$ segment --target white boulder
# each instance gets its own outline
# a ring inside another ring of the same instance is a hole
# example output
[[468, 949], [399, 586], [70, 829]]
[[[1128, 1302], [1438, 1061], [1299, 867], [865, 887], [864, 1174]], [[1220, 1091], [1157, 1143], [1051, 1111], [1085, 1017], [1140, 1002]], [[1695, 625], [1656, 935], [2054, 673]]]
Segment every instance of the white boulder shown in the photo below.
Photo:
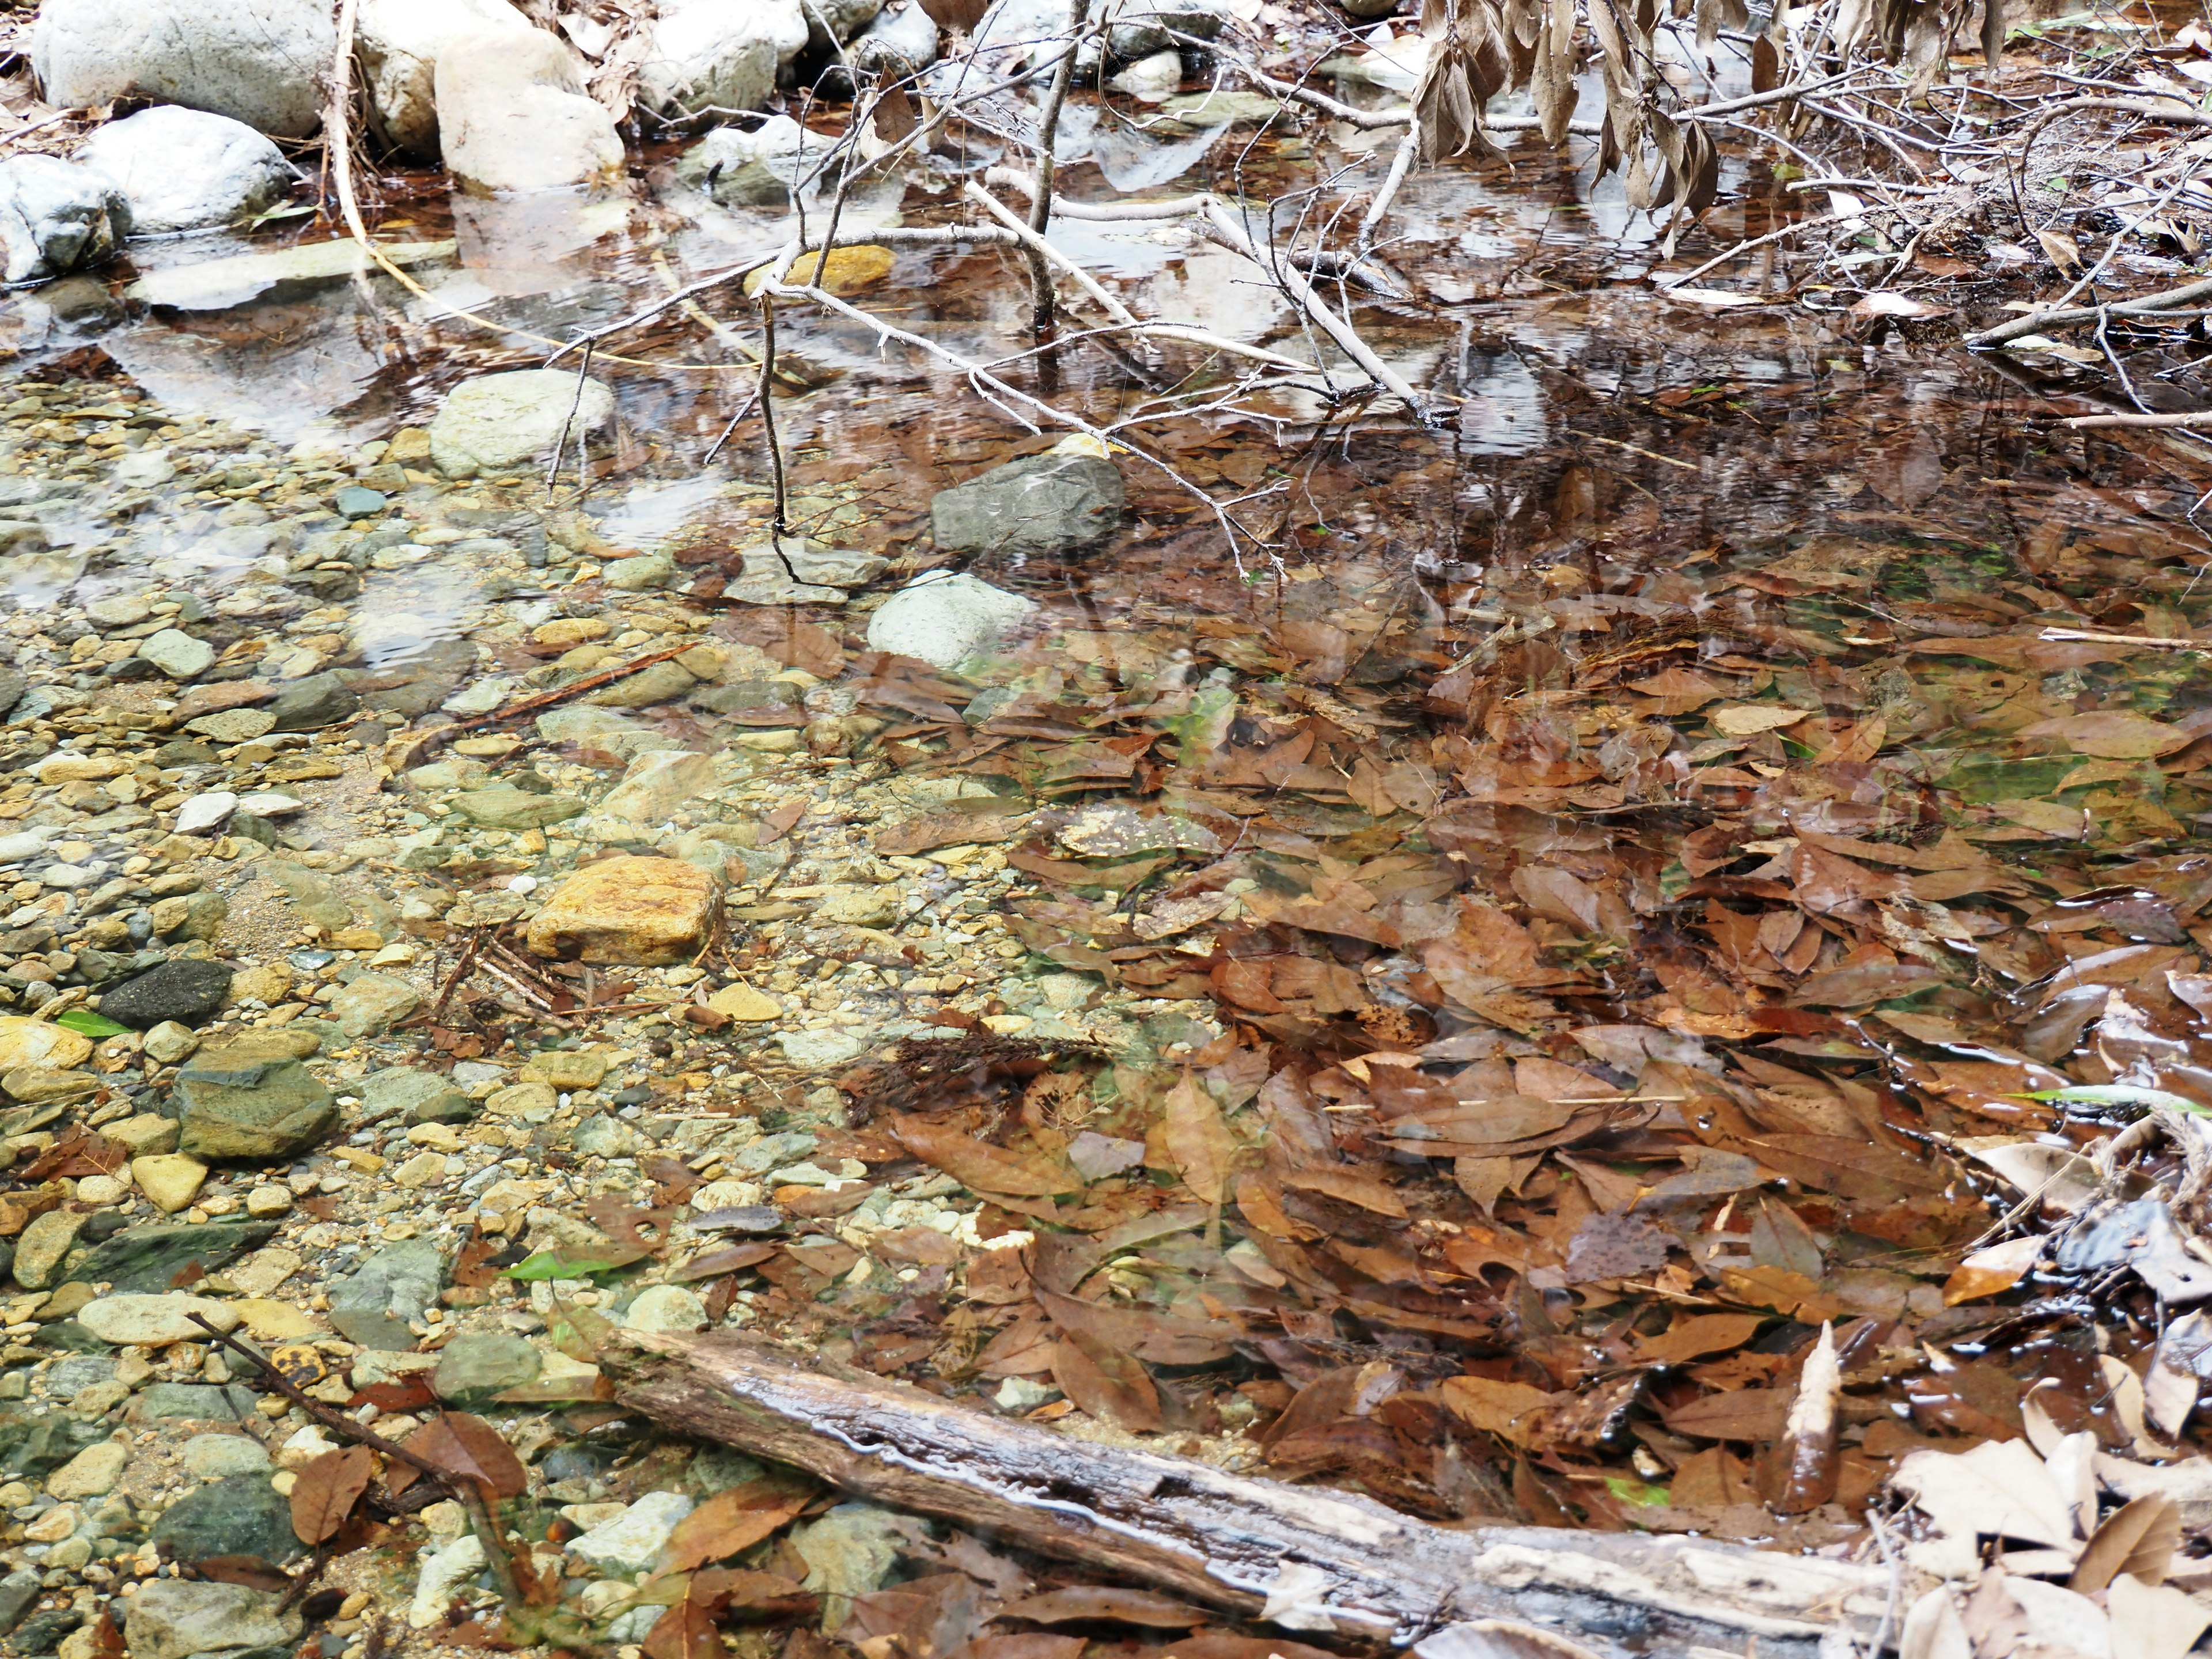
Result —
[[927, 574], [890, 597], [871, 617], [866, 638], [872, 648], [919, 659], [945, 670], [994, 647], [1009, 629], [1036, 608], [1033, 601], [994, 587], [972, 575]]
[[536, 369], [482, 376], [463, 383], [450, 393], [429, 428], [432, 459], [450, 476], [497, 471], [536, 460], [564, 439], [568, 445], [608, 423], [614, 411], [613, 394], [603, 382], [586, 378], [580, 397], [576, 374], [557, 369]]
[[373, 121], [388, 143], [425, 156], [438, 154], [439, 133], [434, 80], [436, 65], [449, 40], [488, 33], [531, 32], [535, 27], [507, 0], [362, 0], [357, 19], [357, 58]]
[[114, 182], [128, 200], [133, 234], [159, 234], [219, 228], [251, 218], [282, 198], [292, 179], [291, 171], [275, 143], [254, 128], [228, 117], [173, 106], [149, 108], [96, 131], [76, 154], [78, 163], [94, 167]]
[[228, 115], [274, 137], [301, 137], [313, 131], [320, 119], [319, 78], [330, 66], [337, 41], [331, 9], [321, 0], [46, 0], [33, 31], [30, 58], [49, 105], [82, 109], [131, 95]]
[[4, 256], [4, 282], [12, 284], [52, 277], [106, 258], [130, 229], [129, 207], [121, 191], [103, 174], [51, 156], [28, 153], [0, 163], [0, 256]]
[[624, 162], [623, 149], [610, 114], [585, 93], [574, 61], [563, 44], [546, 31], [532, 29], [526, 35], [499, 32], [457, 36], [444, 42], [434, 70], [435, 106], [443, 158], [448, 172], [468, 184], [487, 191], [534, 191], [580, 185], [617, 173]]
[[774, 91], [779, 73], [807, 46], [809, 23], [800, 0], [661, 0], [649, 50], [638, 69], [637, 92], [639, 104], [663, 114], [689, 114], [714, 109], [732, 112], [760, 108]]

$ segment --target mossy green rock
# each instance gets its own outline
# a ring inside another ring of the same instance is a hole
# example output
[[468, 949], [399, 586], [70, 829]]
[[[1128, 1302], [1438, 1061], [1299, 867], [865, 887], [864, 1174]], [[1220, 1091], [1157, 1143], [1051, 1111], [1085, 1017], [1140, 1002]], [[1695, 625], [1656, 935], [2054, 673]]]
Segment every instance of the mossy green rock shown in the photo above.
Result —
[[178, 1076], [175, 1093], [181, 1106], [179, 1151], [203, 1158], [267, 1161], [292, 1157], [319, 1144], [337, 1124], [339, 1111], [331, 1091], [298, 1060], [288, 1059], [198, 1066], [197, 1060]]

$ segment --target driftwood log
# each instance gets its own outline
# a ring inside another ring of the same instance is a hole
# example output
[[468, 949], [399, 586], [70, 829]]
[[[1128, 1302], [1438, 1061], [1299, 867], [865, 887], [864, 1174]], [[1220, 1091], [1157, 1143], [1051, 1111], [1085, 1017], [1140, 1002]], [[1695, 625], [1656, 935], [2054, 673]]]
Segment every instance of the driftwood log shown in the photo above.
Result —
[[1905, 1590], [1887, 1569], [1679, 1537], [1516, 1528], [1450, 1528], [1410, 1518], [1357, 1495], [1236, 1475], [1194, 1460], [1097, 1443], [973, 1408], [866, 1372], [817, 1370], [758, 1340], [726, 1332], [693, 1336], [623, 1332], [623, 1346], [602, 1356], [623, 1404], [670, 1427], [803, 1469], [846, 1491], [1003, 1539], [1007, 1543], [1293, 1632], [1415, 1646], [1425, 1659], [1526, 1659], [1582, 1652], [1644, 1659], [1832, 1659], [1869, 1652]]

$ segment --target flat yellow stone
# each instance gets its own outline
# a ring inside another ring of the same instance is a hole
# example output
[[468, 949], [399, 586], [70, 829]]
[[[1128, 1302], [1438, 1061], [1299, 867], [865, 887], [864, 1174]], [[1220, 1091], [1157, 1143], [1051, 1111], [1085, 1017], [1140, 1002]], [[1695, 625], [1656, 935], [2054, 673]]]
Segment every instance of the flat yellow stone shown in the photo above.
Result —
[[382, 934], [375, 928], [346, 928], [332, 933], [328, 943], [335, 949], [361, 951], [374, 951], [380, 949], [385, 942]]
[[307, 1310], [267, 1297], [239, 1298], [232, 1303], [251, 1335], [264, 1342], [287, 1341], [322, 1334], [322, 1328]]
[[[832, 249], [817, 283], [815, 273], [820, 253], [803, 253], [793, 264], [785, 280], [791, 286], [818, 286], [830, 294], [840, 295], [855, 292], [880, 282], [890, 275], [896, 258], [889, 248], [875, 245], [860, 245]], [[766, 281], [769, 272], [765, 266], [748, 276], [743, 289], [751, 298]]]
[[534, 630], [532, 637], [536, 643], [544, 646], [571, 647], [604, 637], [611, 631], [611, 626], [604, 618], [595, 617], [557, 618], [543, 624]]
[[740, 981], [726, 986], [709, 998], [707, 1006], [732, 1020], [748, 1022], [769, 1022], [780, 1018], [782, 1012], [781, 1006], [775, 999]]
[[210, 1167], [198, 1159], [179, 1152], [147, 1155], [131, 1160], [131, 1170], [133, 1182], [157, 1209], [169, 1214], [189, 1207], [208, 1176]]
[[591, 963], [660, 966], [687, 961], [705, 947], [720, 896], [712, 878], [689, 863], [672, 859], [628, 856], [603, 860], [584, 867], [565, 881], [527, 927], [527, 948], [542, 957], [574, 959]]
[[500, 758], [512, 753], [521, 746], [520, 740], [510, 737], [495, 736], [459, 739], [452, 744], [453, 750], [462, 755], [473, 757]]

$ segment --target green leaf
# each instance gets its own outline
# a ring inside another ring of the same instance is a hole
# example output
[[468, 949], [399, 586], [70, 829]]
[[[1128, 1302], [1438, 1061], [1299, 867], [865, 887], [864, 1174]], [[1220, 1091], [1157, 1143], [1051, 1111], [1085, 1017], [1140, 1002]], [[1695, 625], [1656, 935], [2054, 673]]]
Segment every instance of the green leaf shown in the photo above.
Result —
[[1604, 1484], [1615, 1496], [1628, 1503], [1644, 1507], [1667, 1506], [1671, 1501], [1671, 1494], [1667, 1487], [1650, 1485], [1627, 1477], [1605, 1476]]
[[57, 1017], [56, 1024], [94, 1039], [100, 1040], [127, 1033], [130, 1028], [88, 1010], [72, 1009]]
[[2101, 1106], [2133, 1106], [2150, 1109], [2174, 1110], [2201, 1117], [2212, 1117], [2212, 1110], [2195, 1101], [2172, 1092], [2136, 1085], [2117, 1084], [2100, 1085], [2080, 1085], [2058, 1090], [2023, 1093], [2018, 1097], [2048, 1103]]
[[610, 1255], [568, 1256], [554, 1250], [538, 1251], [520, 1263], [503, 1271], [503, 1276], [521, 1282], [560, 1279], [574, 1279], [614, 1271], [641, 1259], [641, 1252], [624, 1252], [618, 1249]]

